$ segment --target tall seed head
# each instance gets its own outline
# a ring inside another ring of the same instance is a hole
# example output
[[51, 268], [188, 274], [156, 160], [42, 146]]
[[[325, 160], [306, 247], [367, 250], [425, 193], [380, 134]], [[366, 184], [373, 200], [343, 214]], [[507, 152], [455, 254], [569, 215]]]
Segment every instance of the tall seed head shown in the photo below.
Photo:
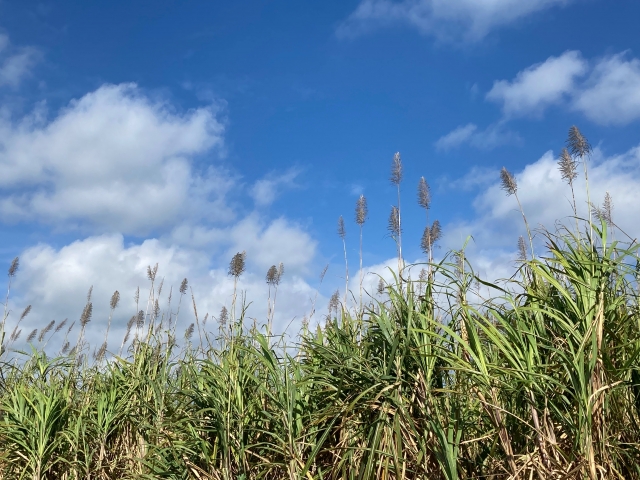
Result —
[[118, 306], [120, 299], [120, 295], [119, 291], [116, 290], [112, 295], [110, 302], [110, 307], [113, 311]]
[[87, 303], [91, 302], [93, 288], [93, 284], [89, 289], [87, 295]]
[[562, 179], [566, 181], [570, 186], [577, 175], [577, 161], [574, 159], [566, 148], [563, 148], [561, 152], [558, 160], [558, 164]]
[[23, 311], [20, 317], [19, 322], [21, 322], [30, 312], [32, 307], [30, 306], [32, 305], [28, 305]]
[[576, 126], [572, 126], [569, 130], [568, 137], [566, 142], [568, 148], [571, 155], [576, 156], [581, 158], [589, 155], [592, 151], [591, 146], [587, 140]]
[[44, 338], [47, 334], [53, 327], [55, 324], [55, 320], [51, 320], [44, 329], [42, 329], [38, 338], [38, 342], [42, 342]]
[[501, 188], [509, 195], [514, 195], [517, 191], [517, 183], [514, 176], [504, 167], [503, 167], [500, 173], [501, 181]]
[[95, 355], [95, 360], [99, 362], [103, 359], [107, 350], [107, 343], [105, 340]]
[[527, 254], [526, 249], [525, 242], [524, 238], [521, 235], [518, 240], [518, 244], [519, 260], [524, 262], [527, 261]]
[[156, 263], [154, 267], [148, 266], [147, 271], [147, 275], [149, 280], [154, 281], [158, 270], [158, 263]]
[[27, 338], [27, 342], [32, 342], [35, 338], [37, 334], [38, 329], [37, 328], [33, 330], [32, 330], [30, 334], [29, 334]]
[[92, 302], [88, 302], [85, 306], [81, 315], [80, 320], [81, 326], [84, 327], [88, 324], [91, 319], [93, 306], [92, 308]]
[[598, 220], [605, 221], [609, 226], [613, 226], [613, 201], [611, 195], [606, 191], [603, 204], [601, 207], [594, 205], [592, 207], [592, 213]]
[[400, 220], [398, 207], [392, 206], [388, 221], [388, 230], [392, 236], [397, 237], [400, 233]]
[[377, 293], [380, 295], [384, 294], [385, 286], [384, 280], [380, 277], [377, 288]]
[[245, 266], [246, 252], [242, 251], [244, 252], [239, 252], [234, 255], [229, 265], [228, 275], [239, 278], [245, 270]]
[[227, 309], [224, 305], [221, 309], [220, 314], [218, 320], [219, 324], [224, 327], [227, 324], [229, 315]]
[[139, 310], [136, 321], [136, 324], [137, 328], [142, 328], [144, 325], [145, 316], [145, 312], [143, 310]]
[[185, 332], [185, 338], [186, 340], [190, 340], [194, 332], [195, 327], [194, 323], [191, 323]]
[[16, 274], [19, 267], [19, 257], [15, 257], [11, 263], [11, 264], [8, 271], [8, 276], [13, 278]]
[[392, 161], [391, 174], [390, 179], [391, 183], [395, 185], [399, 185], [402, 180], [403, 174], [403, 169], [402, 165], [401, 156], [399, 152], [395, 153]]
[[185, 294], [188, 287], [188, 282], [187, 278], [184, 278], [181, 284], [179, 291], [181, 295], [183, 295]]
[[346, 235], [346, 232], [344, 220], [342, 215], [341, 215], [338, 220], [338, 224], [337, 231], [339, 236], [344, 240]]
[[266, 283], [269, 285], [275, 285], [276, 283], [278, 271], [277, 272], [277, 267], [273, 264], [268, 270], [266, 276]]
[[336, 313], [340, 304], [340, 294], [339, 290], [336, 290], [330, 298], [330, 299], [328, 307], [329, 311], [329, 316], [335, 309]]
[[355, 214], [356, 223], [361, 226], [365, 223], [368, 215], [368, 209], [366, 197], [364, 195], [360, 195], [360, 196], [356, 203], [356, 216]]
[[277, 282], [277, 284], [279, 284], [284, 274], [284, 265], [281, 261], [278, 267]]
[[441, 237], [442, 233], [440, 223], [438, 220], [435, 220], [431, 226], [426, 226], [422, 236], [421, 243], [421, 249], [427, 256], [433, 248], [436, 243]]
[[327, 272], [329, 266], [327, 263], [323, 269], [320, 274], [319, 279], [320, 277], [320, 279], [321, 284]]
[[430, 187], [424, 177], [421, 177], [418, 186], [418, 204], [427, 211], [430, 207], [431, 199]]
[[62, 322], [58, 324], [55, 330], [55, 333], [57, 333], [64, 328], [65, 325], [67, 324], [68, 320], [66, 317]]

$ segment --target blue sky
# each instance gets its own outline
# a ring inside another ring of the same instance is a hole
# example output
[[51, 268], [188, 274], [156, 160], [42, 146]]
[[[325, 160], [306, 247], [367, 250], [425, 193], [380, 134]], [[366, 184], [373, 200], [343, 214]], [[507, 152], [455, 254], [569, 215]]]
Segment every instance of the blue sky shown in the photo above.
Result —
[[[518, 236], [524, 232], [513, 203], [496, 186], [500, 167], [507, 166], [519, 180], [523, 203], [534, 225], [547, 225], [569, 213], [566, 193], [553, 164], [571, 125], [578, 124], [594, 146], [593, 169], [595, 202], [610, 190], [621, 226], [635, 234], [635, 193], [640, 186], [640, 36], [636, 35], [640, 4], [631, 0], [411, 0], [178, 2], [174, 1], [46, 2], [0, 1], [0, 160], [4, 179], [0, 179], [1, 260], [7, 265], [16, 254], [23, 259], [13, 309], [32, 303], [29, 328], [44, 319], [79, 316], [88, 286], [94, 285], [94, 300], [106, 304], [112, 291], [131, 292], [145, 283], [146, 265], [160, 262], [160, 272], [172, 285], [189, 276], [202, 310], [214, 314], [231, 298], [226, 266], [233, 252], [247, 250], [249, 267], [243, 283], [259, 323], [266, 308], [264, 274], [269, 265], [284, 261], [286, 273], [277, 319], [281, 326], [324, 307], [327, 297], [343, 283], [342, 246], [335, 232], [338, 215], [345, 216], [351, 277], [357, 276], [358, 244], [352, 210], [360, 193], [368, 197], [370, 216], [365, 226], [365, 272], [382, 272], [396, 250], [386, 231], [387, 216], [396, 197], [387, 177], [394, 152], [401, 151], [405, 169], [403, 192], [403, 250], [409, 263], [423, 259], [419, 246], [425, 215], [414, 202], [418, 179], [424, 175], [433, 190], [431, 217], [445, 226], [440, 252], [460, 247], [468, 235], [475, 237], [471, 250], [480, 270], [490, 277], [509, 273]], [[326, 264], [331, 265], [322, 286], [316, 277]]]

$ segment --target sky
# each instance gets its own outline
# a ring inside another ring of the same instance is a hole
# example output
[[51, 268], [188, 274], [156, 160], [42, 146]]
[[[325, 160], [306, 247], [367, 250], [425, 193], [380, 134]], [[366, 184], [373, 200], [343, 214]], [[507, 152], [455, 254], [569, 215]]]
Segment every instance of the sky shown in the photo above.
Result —
[[[118, 289], [123, 300], [113, 316], [112, 334], [116, 339], [135, 310], [135, 288], [148, 295], [147, 266], [159, 263], [158, 276], [173, 293], [173, 312], [181, 279], [188, 278], [191, 287], [179, 320], [184, 327], [194, 320], [191, 291], [201, 319], [207, 312], [214, 321], [223, 306], [230, 307], [234, 283], [227, 273], [230, 257], [245, 250], [248, 266], [238, 285], [250, 304], [247, 317], [265, 324], [269, 290], [264, 277], [270, 265], [284, 263], [285, 272], [278, 292], [275, 321], [277, 331], [296, 331], [304, 317], [321, 322], [330, 295], [345, 284], [344, 248], [335, 228], [340, 215], [344, 215], [351, 289], [358, 290], [359, 230], [353, 215], [357, 197], [366, 196], [370, 214], [363, 227], [363, 270], [367, 291], [394, 265], [395, 245], [385, 226], [398, 194], [389, 179], [393, 155], [400, 151], [405, 173], [401, 184], [402, 250], [407, 263], [425, 262], [419, 241], [427, 221], [440, 220], [443, 230], [437, 257], [468, 242], [469, 257], [480, 274], [493, 279], [512, 275], [519, 235], [527, 235], [514, 199], [500, 190], [499, 171], [504, 166], [516, 176], [521, 203], [540, 243], [540, 227], [551, 228], [571, 215], [570, 190], [562, 181], [555, 162], [571, 125], [577, 125], [595, 148], [589, 163], [590, 199], [598, 205], [610, 191], [617, 226], [632, 237], [640, 236], [636, 205], [640, 182], [640, 36], [636, 35], [640, 4], [632, 0], [489, 0], [195, 1], [68, 1], [46, 2], [1, 0], [0, 17], [0, 262], [8, 267], [16, 255], [21, 261], [7, 308], [10, 329], [28, 304], [33, 309], [21, 322], [22, 337], [52, 320], [78, 321], [91, 286], [94, 314], [86, 335], [97, 340], [105, 334], [111, 294]], [[416, 203], [416, 186], [423, 175], [431, 187], [432, 203], [427, 215]], [[576, 192], [579, 213], [587, 215], [587, 199], [579, 179]]]

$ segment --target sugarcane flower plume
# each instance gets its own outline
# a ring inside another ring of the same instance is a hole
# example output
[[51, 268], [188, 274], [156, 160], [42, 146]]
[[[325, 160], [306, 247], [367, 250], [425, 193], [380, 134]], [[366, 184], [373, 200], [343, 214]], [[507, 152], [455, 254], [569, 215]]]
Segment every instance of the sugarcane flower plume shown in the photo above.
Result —
[[592, 213], [598, 220], [606, 222], [606, 225], [613, 226], [613, 201], [611, 196], [607, 190], [602, 206], [592, 205]]
[[227, 324], [229, 315], [227, 309], [224, 305], [221, 309], [218, 321], [221, 326], [225, 326]]
[[518, 240], [518, 244], [519, 260], [524, 262], [527, 261], [527, 255], [525, 243], [523, 236], [520, 236]]
[[396, 206], [392, 206], [388, 221], [388, 230], [392, 236], [397, 237], [400, 233], [400, 220], [399, 211]]
[[266, 283], [269, 285], [276, 285], [278, 273], [277, 267], [273, 264], [268, 270], [266, 276]]
[[563, 148], [561, 152], [558, 160], [558, 164], [562, 179], [566, 181], [571, 185], [573, 181], [577, 176], [577, 168], [578, 162], [572, 157], [567, 148]]
[[368, 210], [366, 197], [364, 195], [360, 195], [360, 196], [356, 203], [356, 223], [361, 226], [365, 223], [368, 215]]
[[517, 183], [514, 176], [504, 167], [500, 171], [501, 183], [501, 188], [509, 195], [514, 195], [517, 191]]
[[84, 327], [88, 324], [91, 319], [93, 307], [91, 302], [90, 302], [85, 305], [85, 306], [81, 315], [80, 320], [81, 326]]
[[438, 220], [435, 220], [431, 226], [426, 226], [421, 240], [421, 248], [424, 253], [428, 255], [442, 235], [442, 231], [440, 223]]
[[188, 281], [185, 277], [181, 283], [179, 291], [183, 296], [185, 294], [188, 287]]
[[113, 311], [118, 306], [120, 299], [120, 295], [119, 291], [116, 290], [113, 294], [110, 301], [110, 307]]
[[391, 171], [391, 175], [390, 179], [392, 184], [399, 185], [402, 180], [403, 174], [403, 169], [402, 165], [401, 156], [399, 152], [395, 153], [393, 158]]
[[19, 257], [15, 257], [11, 263], [11, 264], [8, 271], [8, 276], [10, 277], [14, 277], [19, 267]]
[[591, 146], [587, 140], [576, 126], [572, 126], [569, 130], [567, 141], [567, 146], [569, 151], [571, 155], [576, 156], [581, 158], [589, 155], [592, 151]]
[[246, 253], [245, 251], [239, 252], [234, 255], [229, 265], [228, 275], [238, 278], [244, 272], [246, 267], [245, 263], [246, 257]]
[[340, 238], [344, 239], [346, 235], [345, 223], [344, 222], [343, 216], [340, 216], [338, 220], [338, 224], [337, 231]]
[[430, 188], [427, 182], [424, 177], [421, 177], [418, 187], [418, 204], [423, 208], [427, 210], [430, 208], [431, 198]]

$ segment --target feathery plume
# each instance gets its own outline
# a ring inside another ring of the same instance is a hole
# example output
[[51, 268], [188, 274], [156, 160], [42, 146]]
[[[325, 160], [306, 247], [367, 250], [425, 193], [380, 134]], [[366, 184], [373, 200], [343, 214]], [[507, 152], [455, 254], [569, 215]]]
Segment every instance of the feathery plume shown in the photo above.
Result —
[[355, 218], [358, 225], [362, 226], [365, 222], [367, 218], [368, 214], [368, 209], [366, 197], [364, 195], [360, 195], [360, 196], [356, 203], [356, 214]]
[[134, 295], [134, 301], [136, 302], [136, 306], [138, 304], [139, 300], [140, 293], [140, 289], [141, 288], [137, 287], [136, 292]]
[[380, 296], [381, 295], [384, 293], [385, 287], [384, 280], [380, 277], [377, 288], [377, 292]]
[[327, 272], [329, 266], [327, 263], [323, 269], [320, 274], [319, 279], [320, 277], [320, 282], [322, 282]]
[[160, 296], [163, 288], [164, 283], [164, 279], [163, 277], [158, 288], [158, 292], [157, 295]]
[[388, 230], [392, 236], [397, 237], [400, 235], [400, 222], [399, 211], [396, 206], [392, 206], [390, 214], [388, 221]]
[[246, 253], [245, 251], [239, 252], [234, 255], [230, 263], [228, 272], [229, 276], [232, 276], [237, 278], [242, 275], [245, 270], [246, 265], [245, 264], [246, 257]]
[[105, 340], [97, 352], [95, 354], [94, 359], [99, 362], [104, 358], [107, 348], [107, 343]]
[[608, 191], [605, 194], [603, 205], [601, 207], [594, 205], [592, 207], [592, 213], [598, 220], [606, 222], [608, 226], [613, 226], [613, 201], [611, 196]]
[[93, 288], [93, 284], [89, 289], [87, 295], [87, 303], [91, 302]]
[[284, 273], [284, 264], [281, 262], [280, 261], [278, 268], [277, 277], [277, 281], [276, 285], [280, 285], [279, 284]]
[[66, 354], [68, 352], [70, 344], [69, 341], [67, 341], [63, 344], [61, 352], [62, 354]]
[[519, 260], [524, 262], [527, 261], [527, 256], [525, 242], [523, 236], [519, 236], [518, 243]]
[[194, 332], [195, 327], [195, 323], [191, 323], [185, 332], [185, 338], [186, 340], [190, 340]]
[[276, 284], [278, 271], [276, 266], [272, 265], [268, 270], [266, 276], [266, 282], [268, 285], [275, 286]]
[[418, 186], [418, 204], [427, 211], [430, 207], [431, 201], [431, 197], [430, 188], [424, 177], [421, 177]]
[[55, 320], [51, 320], [44, 329], [42, 329], [39, 336], [38, 337], [38, 342], [42, 342], [47, 333], [52, 329], [55, 324]]
[[419, 274], [418, 280], [421, 282], [425, 282], [427, 280], [428, 276], [428, 271], [424, 268], [422, 268]]
[[587, 156], [592, 152], [592, 148], [588, 141], [582, 134], [576, 125], [570, 127], [567, 140], [567, 146], [571, 155], [576, 156], [581, 158]]
[[22, 329], [18, 329], [18, 326], [16, 326], [13, 331], [10, 337], [10, 341], [12, 342], [17, 340], [19, 337], [21, 333]]
[[188, 287], [188, 282], [187, 278], [184, 278], [180, 286], [179, 292], [183, 295], [185, 294]]
[[229, 315], [227, 309], [224, 305], [221, 309], [220, 314], [218, 320], [219, 324], [224, 327], [227, 324]]
[[30, 306], [32, 305], [28, 305], [23, 311], [20, 317], [19, 323], [20, 322], [30, 313], [32, 307]]
[[562, 179], [566, 181], [570, 185], [572, 185], [573, 181], [578, 175], [577, 171], [577, 167], [578, 163], [570, 154], [567, 148], [563, 148], [561, 152], [558, 160], [558, 164]]
[[68, 319], [66, 317], [62, 322], [57, 325], [54, 333], [57, 333], [64, 328], [64, 326], [68, 323]]
[[501, 181], [501, 188], [509, 195], [514, 195], [517, 191], [517, 183], [514, 176], [504, 167], [503, 167], [500, 173]]
[[208, 311], [205, 315], [205, 316], [203, 320], [203, 326], [205, 326], [207, 322], [209, 315]]
[[340, 294], [339, 290], [336, 290], [332, 295], [330, 298], [328, 306], [329, 313], [329, 317], [334, 310], [337, 313], [340, 303]]
[[145, 312], [143, 310], [139, 310], [137, 317], [136, 326], [138, 328], [142, 328], [144, 325], [145, 316]]
[[110, 307], [112, 310], [116, 309], [119, 303], [120, 299], [120, 295], [119, 291], [116, 290], [112, 295], [110, 302]]
[[392, 162], [391, 173], [390, 179], [391, 183], [395, 185], [399, 185], [402, 180], [403, 174], [403, 169], [400, 152], [395, 152]]
[[30, 334], [29, 334], [27, 338], [27, 342], [32, 342], [35, 338], [37, 334], [38, 330], [37, 328], [33, 330], [32, 330]]
[[340, 238], [344, 239], [346, 235], [346, 230], [343, 216], [341, 215], [338, 220], [338, 223], [337, 232], [340, 237]]
[[85, 305], [85, 306], [81, 315], [80, 320], [81, 326], [84, 327], [88, 324], [91, 319], [93, 307], [91, 302], [90, 302]]
[[149, 280], [153, 282], [155, 279], [158, 269], [158, 263], [156, 263], [154, 267], [148, 266], [147, 271], [147, 276]]
[[442, 233], [440, 223], [438, 220], [435, 220], [431, 227], [426, 226], [421, 240], [421, 248], [425, 255], [429, 255], [437, 241], [441, 238]]
[[19, 267], [19, 257], [15, 257], [11, 263], [9, 268], [8, 271], [8, 276], [13, 278], [16, 274]]

